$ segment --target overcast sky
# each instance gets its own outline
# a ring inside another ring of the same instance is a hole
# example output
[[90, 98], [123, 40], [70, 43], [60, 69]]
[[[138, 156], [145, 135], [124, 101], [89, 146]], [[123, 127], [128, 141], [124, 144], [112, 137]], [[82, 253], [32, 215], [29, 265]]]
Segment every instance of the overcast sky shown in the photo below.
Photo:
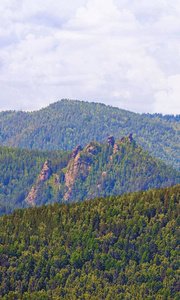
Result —
[[165, 114], [180, 114], [180, 0], [58, 0], [1, 0], [0, 7], [0, 110], [12, 109], [21, 110], [33, 110], [38, 109], [63, 98], [76, 99], [103, 103], [136, 112], [157, 112]]

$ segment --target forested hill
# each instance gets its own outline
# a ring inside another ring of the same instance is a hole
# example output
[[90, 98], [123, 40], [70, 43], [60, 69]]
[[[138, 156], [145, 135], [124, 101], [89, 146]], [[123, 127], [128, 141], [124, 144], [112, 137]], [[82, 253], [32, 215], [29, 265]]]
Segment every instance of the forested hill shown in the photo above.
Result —
[[57, 165], [60, 169], [66, 166], [69, 160], [69, 152], [53, 152], [32, 150], [18, 149], [9, 148], [9, 147], [0, 146], [0, 215], [7, 213], [11, 213], [15, 208], [27, 206], [23, 201], [28, 195], [32, 186], [36, 181], [36, 179], [40, 173], [47, 158], [51, 158], [52, 162], [55, 160]]
[[164, 116], [157, 114], [153, 115], [147, 114], [138, 114], [101, 104], [67, 100], [62, 100], [36, 112], [7, 111], [0, 113], [0, 145], [30, 149], [49, 150], [71, 150], [80, 143], [83, 147], [91, 140], [99, 142], [105, 142], [108, 135], [112, 134], [118, 138], [131, 132], [138, 143], [155, 157], [162, 159], [167, 164], [179, 170], [180, 170], [180, 116]]
[[130, 133], [129, 135], [116, 141], [113, 136], [109, 136], [106, 143], [90, 142], [83, 148], [79, 145], [71, 152], [42, 152], [35, 150], [12, 149], [7, 147], [0, 146], [0, 200], [1, 214], [9, 212], [19, 207], [23, 207], [47, 204], [57, 202], [67, 202], [71, 203], [97, 197], [98, 196], [115, 195], [142, 190], [164, 187], [180, 183], [180, 172], [166, 165], [161, 161], [153, 157], [135, 142]]
[[158, 299], [169, 299], [180, 300], [180, 189], [180, 185], [164, 189], [156, 189], [148, 191], [103, 198], [71, 204], [57, 204], [46, 206], [30, 208], [25, 210], [19, 209], [11, 215], [0, 217], [0, 294], [2, 300], [15, 299], [29, 300], [58, 299], [100, 299], [116, 299], [120, 300], [129, 299], [147, 299], [151, 300]]

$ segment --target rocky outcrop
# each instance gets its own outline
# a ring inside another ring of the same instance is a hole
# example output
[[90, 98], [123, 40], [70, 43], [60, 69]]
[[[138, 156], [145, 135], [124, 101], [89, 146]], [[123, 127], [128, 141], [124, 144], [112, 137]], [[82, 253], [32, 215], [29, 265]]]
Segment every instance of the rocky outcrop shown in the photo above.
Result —
[[94, 145], [91, 141], [85, 148], [86, 152], [81, 155], [81, 151], [83, 150], [81, 146], [76, 147], [73, 152], [72, 157], [68, 164], [66, 173], [65, 174], [65, 184], [68, 189], [63, 198], [64, 201], [68, 201], [71, 197], [73, 195], [74, 187], [75, 180], [79, 177], [80, 177], [82, 181], [86, 179], [89, 173], [90, 165], [90, 157], [95, 154], [96, 154], [96, 150]]
[[72, 159], [69, 163], [67, 172], [65, 174], [65, 182], [67, 186], [69, 186], [73, 184], [75, 180], [75, 178], [78, 172], [80, 163], [80, 154], [78, 151], [76, 155], [75, 158], [73, 154], [73, 156], [74, 160], [72, 162]]
[[74, 182], [78, 175], [81, 174], [81, 179], [85, 178], [88, 176], [88, 172], [90, 167], [90, 157], [93, 155], [97, 154], [98, 151], [97, 150], [94, 143], [92, 142], [90, 142], [84, 149], [85, 151], [84, 152], [82, 156], [81, 153], [81, 152], [83, 149], [79, 144], [73, 151], [72, 157], [68, 164], [66, 173], [65, 174], [65, 182], [68, 187], [74, 184]]
[[73, 187], [69, 187], [67, 192], [65, 194], [63, 198], [64, 201], [69, 201], [70, 199], [73, 195]]
[[86, 150], [88, 154], [92, 155], [96, 155], [98, 152], [97, 148], [94, 142], [90, 142], [90, 143], [86, 145], [85, 150]]
[[124, 141], [124, 137], [121, 137], [120, 140], [121, 143], [125, 142]]
[[129, 133], [128, 138], [128, 139], [131, 144], [132, 140], [132, 133]]
[[49, 166], [50, 160], [46, 160], [46, 162], [45, 162], [42, 170], [40, 174], [37, 179], [37, 183], [42, 182], [43, 180], [43, 182], [47, 181], [50, 177], [52, 173], [51, 168]]
[[34, 206], [36, 204], [36, 200], [38, 192], [40, 188], [41, 183], [47, 181], [50, 177], [52, 173], [52, 171], [49, 165], [50, 164], [50, 160], [47, 159], [46, 162], [45, 162], [40, 174], [39, 175], [36, 181], [36, 182], [35, 186], [32, 187], [28, 195], [25, 200], [25, 202], [32, 206]]
[[33, 187], [32, 187], [26, 199], [25, 200], [26, 203], [32, 206], [35, 206], [35, 200], [37, 196], [37, 189], [36, 189]]
[[119, 150], [119, 146], [117, 142], [115, 142], [114, 145], [113, 149], [113, 153], [116, 153], [114, 154], [118, 153]]
[[[31, 189], [28, 196], [25, 200], [25, 202], [32, 206], [36, 205], [40, 195], [41, 191], [44, 188], [43, 183], [49, 180], [52, 174], [53, 178], [51, 181], [51, 185], [53, 181], [53, 188], [60, 190], [62, 193], [61, 200], [69, 202], [72, 199], [76, 200], [77, 190], [77, 186], [79, 181], [83, 183], [87, 179], [92, 163], [97, 160], [95, 158], [102, 150], [102, 145], [96, 142], [91, 142], [86, 145], [84, 149], [79, 145], [73, 149], [72, 155], [68, 163], [61, 173], [61, 180], [60, 179], [60, 175], [53, 174], [50, 166], [50, 160], [46, 160], [42, 169], [34, 185]], [[108, 151], [110, 150], [109, 155], [107, 166], [109, 168], [113, 164], [114, 158], [114, 154], [118, 154], [121, 146], [120, 142], [124, 144], [125, 143], [132, 142], [132, 134], [130, 133], [129, 135], [120, 139], [120, 141], [115, 141], [113, 134], [108, 137], [107, 143], [110, 147]], [[101, 181], [97, 183], [97, 189], [100, 190], [102, 189], [102, 183], [106, 178], [107, 174], [104, 170], [102, 173]]]
[[115, 141], [114, 136], [110, 135], [108, 138], [107, 144], [108, 143], [110, 145], [114, 146]]
[[130, 134], [127, 136], [123, 136], [120, 138], [120, 142], [123, 143], [129, 141], [127, 142], [132, 143], [133, 139], [132, 137], [132, 133], [128, 133]]
[[77, 156], [78, 152], [83, 150], [84, 149], [80, 146], [82, 145], [78, 145], [78, 147], [77, 145], [73, 151], [72, 156], [72, 158], [75, 158]]

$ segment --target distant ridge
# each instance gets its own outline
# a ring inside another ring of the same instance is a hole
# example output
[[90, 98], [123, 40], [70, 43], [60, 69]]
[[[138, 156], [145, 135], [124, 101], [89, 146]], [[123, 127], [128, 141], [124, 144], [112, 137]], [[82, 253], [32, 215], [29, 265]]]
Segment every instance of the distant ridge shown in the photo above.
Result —
[[8, 111], [0, 113], [0, 144], [2, 145], [19, 148], [46, 150], [73, 150], [75, 146], [80, 144], [83, 148], [89, 141], [106, 142], [107, 136], [111, 134], [118, 138], [131, 132], [138, 143], [155, 157], [162, 159], [165, 163], [179, 170], [180, 170], [180, 116], [163, 116], [159, 114], [149, 115], [151, 114], [138, 114], [117, 108], [109, 106], [103, 104], [69, 100], [65, 99], [52, 104], [47, 107], [34, 112]]

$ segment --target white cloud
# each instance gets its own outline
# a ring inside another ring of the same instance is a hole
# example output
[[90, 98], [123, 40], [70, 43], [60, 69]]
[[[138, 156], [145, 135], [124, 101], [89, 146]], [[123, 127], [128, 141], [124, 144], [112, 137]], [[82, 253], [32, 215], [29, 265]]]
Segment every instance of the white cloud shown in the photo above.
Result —
[[166, 87], [163, 89], [158, 91], [155, 95], [156, 102], [154, 104], [154, 109], [156, 112], [160, 112], [166, 114], [168, 111], [168, 114], [179, 114], [180, 110], [180, 74], [176, 75], [174, 75], [167, 78], [166, 83]]
[[98, 101], [128, 109], [141, 112], [149, 112], [180, 113], [178, 80], [180, 76], [180, 43], [178, 34], [180, 29], [180, 0], [175, 0], [170, 2], [166, 0], [155, 1], [129, 0], [124, 1], [110, 0], [73, 0], [62, 1], [38, 0], [32, 3], [26, 0], [12, 1], [2, 0], [0, 11], [2, 17], [0, 21], [0, 109], [35, 109], [62, 98], [82, 99], [92, 101]]

